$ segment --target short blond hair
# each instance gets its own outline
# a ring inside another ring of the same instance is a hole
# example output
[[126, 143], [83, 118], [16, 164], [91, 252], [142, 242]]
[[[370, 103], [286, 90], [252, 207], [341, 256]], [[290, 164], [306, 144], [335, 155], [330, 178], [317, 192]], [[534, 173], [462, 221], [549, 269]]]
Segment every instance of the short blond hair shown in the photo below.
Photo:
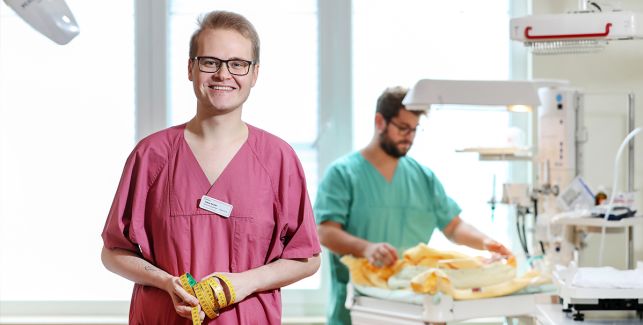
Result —
[[258, 34], [250, 21], [240, 14], [226, 11], [213, 11], [200, 16], [197, 23], [199, 27], [192, 35], [190, 41], [189, 54], [190, 58], [194, 58], [197, 54], [198, 50], [198, 39], [201, 32], [207, 29], [228, 29], [236, 31], [251, 41], [253, 54], [253, 62], [258, 64], [260, 56], [260, 42]]

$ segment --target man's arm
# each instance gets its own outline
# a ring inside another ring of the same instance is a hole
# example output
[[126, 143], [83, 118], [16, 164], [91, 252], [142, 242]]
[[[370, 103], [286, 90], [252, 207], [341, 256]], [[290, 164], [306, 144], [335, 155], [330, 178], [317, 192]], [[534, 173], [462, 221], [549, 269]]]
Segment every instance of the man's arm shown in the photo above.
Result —
[[352, 235], [345, 231], [342, 225], [338, 223], [330, 221], [324, 221], [318, 227], [318, 233], [321, 244], [333, 252], [339, 255], [352, 255], [356, 257], [366, 257], [370, 263], [377, 266], [380, 265], [385, 266], [394, 263], [398, 258], [396, 249], [387, 243], [374, 243]]
[[492, 239], [464, 221], [457, 215], [443, 230], [444, 235], [452, 241], [458, 244], [465, 245], [472, 248], [480, 250], [486, 250], [506, 256], [512, 255], [512, 253], [504, 246], [498, 242]]
[[101, 258], [104, 265], [110, 271], [141, 285], [152, 286], [168, 292], [172, 299], [177, 313], [181, 316], [187, 318], [191, 318], [191, 306], [198, 306], [198, 300], [186, 292], [182, 287], [179, 278], [171, 275], [153, 265], [144, 259], [134, 253], [127, 250], [117, 248], [111, 249], [103, 247], [101, 254]]

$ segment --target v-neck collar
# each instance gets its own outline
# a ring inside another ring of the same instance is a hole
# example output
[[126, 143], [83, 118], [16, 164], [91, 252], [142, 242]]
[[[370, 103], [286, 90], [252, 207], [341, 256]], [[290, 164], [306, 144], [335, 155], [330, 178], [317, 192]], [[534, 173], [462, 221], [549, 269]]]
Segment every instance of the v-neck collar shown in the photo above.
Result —
[[399, 158], [396, 166], [390, 181], [374, 166], [372, 162], [365, 158], [361, 152], [358, 152], [356, 153], [363, 162], [370, 167], [371, 171], [378, 175], [378, 178], [388, 185], [389, 185], [393, 184], [395, 180], [398, 173], [402, 158]]
[[211, 183], [206, 173], [203, 168], [199, 163], [195, 155], [185, 137], [185, 130], [188, 123], [184, 123], [181, 129], [180, 136], [181, 145], [186, 147], [184, 148], [188, 153], [189, 158], [188, 159], [193, 166], [193, 168], [200, 171], [198, 178], [200, 185], [207, 189], [206, 195], [214, 189], [216, 184], [221, 178], [225, 176], [226, 172], [229, 168], [230, 165], [234, 164], [240, 155], [246, 148], [250, 139], [254, 132], [251, 126], [246, 123], [245, 124], [248, 130], [248, 134], [246, 139], [223, 169], [216, 179]]

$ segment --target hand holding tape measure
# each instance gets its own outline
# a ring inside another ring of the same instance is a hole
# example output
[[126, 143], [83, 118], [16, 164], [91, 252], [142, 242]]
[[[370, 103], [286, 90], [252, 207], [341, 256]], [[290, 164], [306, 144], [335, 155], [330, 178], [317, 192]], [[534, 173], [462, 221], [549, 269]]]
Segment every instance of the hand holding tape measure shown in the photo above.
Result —
[[202, 319], [200, 313], [202, 309], [206, 316], [212, 319], [217, 318], [221, 310], [233, 304], [237, 301], [236, 292], [234, 287], [227, 276], [220, 273], [216, 273], [198, 282], [194, 279], [190, 273], [184, 273], [179, 278], [181, 285], [185, 291], [198, 299], [199, 305], [191, 308], [191, 318], [194, 325], [202, 325]]

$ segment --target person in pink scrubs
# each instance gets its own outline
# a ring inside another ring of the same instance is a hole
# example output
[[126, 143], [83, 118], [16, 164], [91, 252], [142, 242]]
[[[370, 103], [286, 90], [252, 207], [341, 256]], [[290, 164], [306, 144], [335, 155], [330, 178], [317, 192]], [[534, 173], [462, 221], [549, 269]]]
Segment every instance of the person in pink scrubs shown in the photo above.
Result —
[[189, 271], [198, 281], [215, 273], [226, 273], [236, 293], [236, 303], [222, 310], [216, 319], [205, 319], [206, 324], [281, 324], [280, 288], [314, 274], [320, 266], [320, 246], [302, 167], [294, 151], [286, 142], [267, 132], [242, 122], [242, 108], [257, 80], [259, 69], [259, 38], [252, 24], [244, 17], [231, 12], [215, 11], [205, 15], [191, 38], [188, 65], [188, 78], [192, 83], [197, 100], [196, 115], [189, 122], [160, 131], [141, 140], [128, 158], [102, 233], [104, 244], [101, 258], [107, 269], [135, 282], [130, 309], [129, 324], [191, 324], [190, 311], [199, 302], [181, 287], [179, 276]]

